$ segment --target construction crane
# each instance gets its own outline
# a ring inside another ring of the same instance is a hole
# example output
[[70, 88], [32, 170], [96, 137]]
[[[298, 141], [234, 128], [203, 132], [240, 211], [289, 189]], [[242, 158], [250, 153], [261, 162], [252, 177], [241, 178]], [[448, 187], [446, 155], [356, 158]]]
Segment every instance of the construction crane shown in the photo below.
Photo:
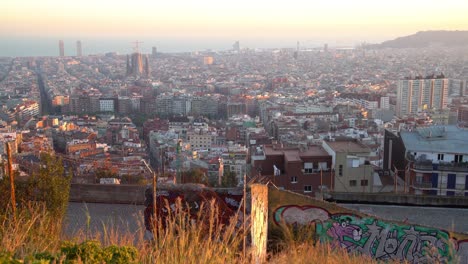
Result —
[[136, 40], [138, 41], [130, 42], [134, 44], [134, 48], [133, 46], [134, 52], [139, 53], [139, 44], [145, 43], [140, 41]]

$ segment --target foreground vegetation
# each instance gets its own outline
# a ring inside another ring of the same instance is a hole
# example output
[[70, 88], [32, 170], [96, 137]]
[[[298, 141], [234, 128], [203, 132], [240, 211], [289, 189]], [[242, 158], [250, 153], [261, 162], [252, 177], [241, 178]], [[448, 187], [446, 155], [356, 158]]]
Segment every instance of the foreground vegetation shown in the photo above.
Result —
[[[91, 230], [89, 214], [87, 227], [73, 234], [64, 233], [64, 218], [68, 202], [68, 197], [71, 175], [64, 170], [61, 161], [56, 157], [45, 155], [41, 157], [42, 164], [27, 180], [16, 180], [16, 213], [12, 206], [9, 179], [0, 180], [0, 263], [250, 263], [254, 262], [249, 243], [249, 227], [242, 224], [242, 216], [236, 214], [228, 223], [223, 222], [214, 201], [209, 204], [200, 205], [199, 209], [194, 211], [180, 202], [173, 208], [166, 207], [168, 214], [161, 218], [153, 228], [156, 232], [153, 240], [149, 241], [145, 239], [145, 227], [142, 214], [136, 217], [139, 229], [135, 232], [117, 229], [115, 225], [104, 223], [101, 230]], [[314, 243], [314, 238], [308, 235], [314, 232], [293, 232], [285, 226], [283, 233], [277, 234], [279, 243], [274, 244], [267, 261], [273, 263], [360, 263], [365, 262], [374, 263], [371, 259], [361, 256], [351, 256], [343, 251], [331, 249], [327, 246]]]
[[[0, 263], [252, 263], [252, 256], [248, 245], [245, 254], [243, 250], [243, 240], [249, 229], [243, 230], [240, 224], [240, 217], [234, 217], [229, 224], [222, 225], [217, 218], [217, 207], [213, 204], [203, 206], [195, 216], [190, 211], [181, 206], [166, 218], [165, 227], [157, 225], [156, 239], [150, 242], [144, 240], [144, 224], [140, 223], [141, 228], [134, 233], [109, 228], [104, 224], [101, 233], [94, 230], [81, 230], [71, 236], [62, 235], [62, 223], [54, 218], [44, 207], [36, 206], [21, 209], [18, 213], [15, 221], [10, 212], [0, 216]], [[345, 251], [333, 250], [326, 245], [316, 244], [298, 237], [292, 236], [286, 232], [285, 239], [268, 257], [268, 263], [334, 263], [377, 263], [366, 257], [348, 255]]]

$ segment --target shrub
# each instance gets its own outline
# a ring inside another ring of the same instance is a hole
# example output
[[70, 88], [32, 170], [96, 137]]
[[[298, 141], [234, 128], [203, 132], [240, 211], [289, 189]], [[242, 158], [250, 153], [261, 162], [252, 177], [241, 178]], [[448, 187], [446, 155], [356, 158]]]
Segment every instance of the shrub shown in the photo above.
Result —
[[4, 252], [0, 251], [0, 263], [13, 264], [20, 264], [21, 262], [17, 260], [15, 260], [10, 252]]
[[138, 258], [138, 252], [135, 247], [127, 246], [120, 246], [112, 245], [108, 247], [103, 248], [99, 241], [90, 240], [92, 241], [85, 241], [81, 244], [77, 244], [72, 242], [64, 242], [61, 247], [61, 254], [63, 254], [66, 262], [81, 261], [85, 263], [110, 263], [117, 264], [132, 263], [136, 263]]
[[108, 247], [105, 250], [106, 259], [106, 263], [118, 264], [135, 263], [137, 263], [136, 262], [138, 258], [138, 252], [136, 248], [135, 247], [125, 246], [118, 247], [118, 246], [113, 245]]

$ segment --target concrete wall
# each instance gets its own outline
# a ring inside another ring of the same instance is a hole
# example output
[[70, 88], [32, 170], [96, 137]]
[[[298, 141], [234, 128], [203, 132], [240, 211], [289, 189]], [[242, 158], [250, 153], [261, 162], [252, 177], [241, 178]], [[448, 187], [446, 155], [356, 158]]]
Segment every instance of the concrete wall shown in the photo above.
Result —
[[[145, 194], [146, 186], [130, 185], [96, 184], [71, 184], [70, 195], [69, 201], [74, 202], [103, 203], [114, 204], [137, 204], [142, 205], [145, 201]], [[196, 184], [182, 184], [178, 185], [168, 184], [159, 184], [157, 190], [157, 196], [165, 197], [169, 195], [178, 196], [182, 196], [186, 200], [198, 200], [202, 198], [196, 197], [203, 193], [207, 197], [211, 197], [205, 193], [217, 193], [217, 197], [228, 199], [225, 204], [229, 205], [234, 202], [236, 208], [240, 206], [238, 204], [242, 198], [242, 189], [238, 188], [207, 188], [202, 185]]]
[[[313, 242], [330, 243], [332, 248], [342, 248], [351, 253], [367, 254], [380, 261], [395, 260], [404, 260], [410, 263], [459, 263], [468, 264], [468, 235], [451, 232], [445, 230], [399, 222], [389, 221], [355, 211], [340, 207], [335, 204], [317, 200], [291, 192], [278, 190], [274, 188], [268, 188], [268, 231], [269, 239], [282, 237], [277, 235], [286, 227], [295, 229], [299, 226], [311, 226], [305, 231], [312, 233], [309, 237]], [[252, 197], [254, 197], [255, 189], [252, 189]]]
[[465, 207], [468, 207], [468, 197], [458, 196], [434, 196], [402, 194], [381, 194], [359, 193], [352, 193], [334, 192], [330, 193], [331, 197], [330, 200], [341, 202], [359, 203], [382, 204], [416, 205], [435, 206]]
[[143, 204], [145, 199], [145, 192], [146, 186], [128, 185], [117, 185], [95, 184], [72, 184], [70, 191], [70, 201], [73, 202], [104, 203], [131, 204]]

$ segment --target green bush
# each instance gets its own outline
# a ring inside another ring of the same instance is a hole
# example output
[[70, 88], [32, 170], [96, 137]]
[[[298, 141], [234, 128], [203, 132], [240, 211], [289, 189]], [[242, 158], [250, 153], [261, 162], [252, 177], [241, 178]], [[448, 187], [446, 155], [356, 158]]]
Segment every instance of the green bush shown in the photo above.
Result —
[[112, 245], [104, 249], [98, 241], [85, 241], [84, 243], [78, 244], [70, 242], [65, 242], [62, 244], [61, 251], [65, 258], [65, 263], [73, 263], [79, 260], [85, 263], [111, 263], [115, 264], [132, 263], [136, 263], [138, 258], [138, 252], [136, 248], [127, 246], [118, 246]]
[[73, 260], [78, 259], [79, 254], [79, 250], [77, 245], [74, 243], [67, 241], [66, 241], [62, 243], [60, 250], [61, 253], [65, 255], [68, 260]]
[[0, 250], [0, 263], [11, 264], [18, 264], [23, 263], [15, 259], [14, 258], [10, 252], [1, 252]]
[[56, 254], [47, 251], [33, 254], [23, 258], [14, 257], [12, 253], [4, 251], [0, 253], [0, 264], [19, 264], [23, 263], [38, 264], [61, 263], [71, 264], [80, 263], [102, 263], [117, 264], [138, 263], [138, 251], [135, 247], [127, 246], [118, 246], [112, 245], [104, 248], [98, 241], [91, 240], [78, 244], [67, 241], [63, 242], [60, 251]]
[[39, 264], [47, 264], [54, 263], [58, 260], [57, 256], [49, 252], [39, 252], [41, 253], [37, 253], [31, 256], [29, 256], [24, 259], [24, 263]]
[[127, 246], [122, 246], [120, 247], [113, 245], [108, 247], [105, 250], [106, 259], [106, 263], [119, 264], [132, 263], [136, 263], [138, 258], [138, 252], [136, 248]]

